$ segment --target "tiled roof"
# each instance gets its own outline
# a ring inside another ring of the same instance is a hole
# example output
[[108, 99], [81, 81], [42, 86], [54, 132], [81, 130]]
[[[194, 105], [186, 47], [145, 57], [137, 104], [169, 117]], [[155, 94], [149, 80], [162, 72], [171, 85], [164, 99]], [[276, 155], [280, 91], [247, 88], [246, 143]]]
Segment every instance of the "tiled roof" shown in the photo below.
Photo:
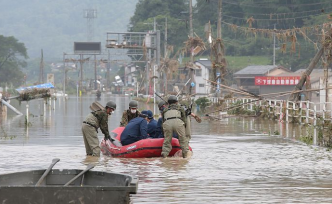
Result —
[[268, 72], [268, 71], [278, 67], [277, 65], [250, 65], [252, 66], [248, 66], [241, 70], [233, 74], [236, 75], [243, 75], [260, 74], [264, 74]]

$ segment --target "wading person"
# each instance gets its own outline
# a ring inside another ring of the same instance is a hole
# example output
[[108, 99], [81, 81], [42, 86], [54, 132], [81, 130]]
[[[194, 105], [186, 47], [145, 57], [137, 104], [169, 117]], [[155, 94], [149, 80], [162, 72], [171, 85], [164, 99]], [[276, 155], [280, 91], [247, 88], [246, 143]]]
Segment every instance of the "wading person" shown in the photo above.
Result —
[[140, 114], [141, 113], [137, 110], [138, 106], [138, 102], [136, 101], [130, 101], [129, 105], [129, 109], [124, 111], [122, 117], [120, 124], [120, 127], [125, 127], [129, 122], [131, 120], [139, 116]]
[[116, 108], [116, 104], [112, 101], [110, 101], [106, 103], [105, 109], [101, 110], [94, 111], [88, 114], [83, 122], [82, 126], [82, 130], [86, 152], [87, 155], [96, 156], [100, 156], [100, 152], [99, 141], [97, 133], [98, 133], [98, 129], [99, 127], [104, 135], [104, 139], [107, 140], [107, 139], [111, 140], [111, 139], [108, 128], [108, 117]]
[[197, 122], [200, 123], [201, 123], [201, 119], [198, 116], [191, 112], [191, 108], [190, 107], [188, 108], [185, 106], [182, 107], [184, 108], [187, 120], [185, 126], [186, 126], [185, 131], [187, 145], [187, 149], [189, 152], [189, 142], [191, 139], [191, 120], [190, 116], [194, 117]]
[[121, 141], [122, 145], [128, 145], [143, 139], [145, 139], [148, 137], [147, 130], [148, 111], [145, 110], [140, 113], [139, 117], [132, 119], [128, 124], [123, 131], [121, 135]]
[[163, 120], [164, 142], [163, 144], [161, 156], [165, 159], [169, 154], [172, 148], [171, 142], [172, 140], [173, 133], [177, 133], [179, 141], [181, 149], [182, 149], [182, 157], [185, 158], [187, 157], [188, 148], [188, 144], [186, 140], [185, 127], [185, 125], [187, 121], [187, 117], [183, 108], [179, 105], [178, 104], [178, 100], [176, 96], [173, 95], [169, 96], [168, 101], [169, 106], [164, 110], [162, 116]]

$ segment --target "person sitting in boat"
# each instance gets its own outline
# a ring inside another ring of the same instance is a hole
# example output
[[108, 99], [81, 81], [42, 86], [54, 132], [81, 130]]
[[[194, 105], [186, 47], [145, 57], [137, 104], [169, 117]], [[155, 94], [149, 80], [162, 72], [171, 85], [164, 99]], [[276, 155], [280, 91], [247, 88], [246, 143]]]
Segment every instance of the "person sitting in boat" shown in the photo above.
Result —
[[151, 110], [147, 110], [148, 114], [147, 112], [148, 116], [148, 128], [147, 132], [149, 136], [149, 137], [154, 138], [156, 137], [156, 133], [157, 121], [153, 118], [153, 114]]
[[82, 131], [86, 150], [86, 154], [90, 156], [100, 156], [100, 152], [99, 141], [97, 133], [98, 133], [98, 129], [99, 127], [104, 135], [104, 139], [114, 141], [114, 139], [110, 137], [109, 131], [108, 128], [108, 117], [116, 108], [116, 104], [112, 101], [110, 101], [106, 103], [105, 109], [98, 110], [93, 112], [89, 113], [83, 122], [82, 127]]
[[139, 117], [137, 117], [129, 121], [128, 125], [126, 126], [121, 135], [121, 141], [122, 145], [128, 145], [138, 141], [144, 139], [148, 138], [147, 128], [148, 112], [145, 110], [140, 113]]
[[120, 124], [120, 127], [125, 127], [129, 122], [131, 120], [138, 117], [140, 114], [141, 113], [137, 110], [138, 106], [138, 102], [133, 100], [134, 101], [130, 101], [129, 105], [129, 109], [124, 111], [122, 117]]
[[[162, 122], [163, 124], [162, 117], [159, 117], [158, 121], [157, 122], [155, 133], [155, 137], [153, 138], [162, 138], [164, 137], [163, 133]], [[161, 115], [164, 109], [167, 105], [168, 104], [164, 101], [162, 101], [158, 103], [158, 107], [160, 112]]]

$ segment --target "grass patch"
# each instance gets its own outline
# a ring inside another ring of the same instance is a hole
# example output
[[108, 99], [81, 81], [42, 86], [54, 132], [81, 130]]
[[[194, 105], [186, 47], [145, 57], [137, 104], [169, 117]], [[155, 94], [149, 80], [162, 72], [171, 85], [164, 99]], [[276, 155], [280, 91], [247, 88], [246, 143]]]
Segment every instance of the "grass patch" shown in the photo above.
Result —
[[[267, 56], [226, 56], [227, 65], [227, 69], [231, 70], [236, 71], [240, 70], [250, 65], [270, 65], [271, 63], [271, 57]], [[184, 64], [190, 61], [190, 59], [189, 57], [185, 57], [184, 59], [183, 57], [182, 63], [180, 66], [180, 67], [186, 65]], [[194, 58], [194, 61], [196, 61], [203, 58], [206, 59], [210, 59], [210, 56], [200, 56]]]
[[227, 66], [227, 68], [232, 70], [237, 71], [246, 67], [250, 65], [267, 65], [271, 64], [270, 59], [266, 56], [226, 56]]

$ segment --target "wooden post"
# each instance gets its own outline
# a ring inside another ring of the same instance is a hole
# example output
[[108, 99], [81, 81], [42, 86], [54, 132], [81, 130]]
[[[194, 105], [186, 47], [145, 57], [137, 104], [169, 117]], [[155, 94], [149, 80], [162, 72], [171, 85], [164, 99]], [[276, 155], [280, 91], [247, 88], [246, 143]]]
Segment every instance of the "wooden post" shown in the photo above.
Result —
[[299, 114], [299, 121], [301, 125], [302, 123], [302, 109], [303, 105], [301, 100], [300, 102], [300, 106], [299, 109], [300, 107]]
[[305, 102], [307, 103], [306, 108], [306, 122], [308, 125], [309, 121], [309, 115], [310, 105], [309, 101]]
[[323, 111], [322, 118], [323, 116], [323, 121], [325, 121], [326, 107], [326, 103], [324, 103], [323, 106]]
[[29, 106], [30, 105], [26, 104], [26, 124], [29, 124]]
[[316, 126], [317, 120], [316, 122], [317, 114], [316, 116], [317, 112], [316, 103], [314, 106], [314, 126]]
[[332, 120], [332, 103], [329, 104], [331, 104], [330, 112], [331, 122]]
[[288, 111], [289, 105], [289, 101], [286, 101], [286, 121], [288, 124], [289, 118], [288, 119], [289, 115], [289, 111], [288, 113], [289, 109]]
[[[281, 122], [283, 118], [282, 115], [283, 101], [280, 101], [279, 106], [280, 106], [279, 109], [279, 121]], [[281, 133], [281, 135], [282, 135], [282, 134]]]

